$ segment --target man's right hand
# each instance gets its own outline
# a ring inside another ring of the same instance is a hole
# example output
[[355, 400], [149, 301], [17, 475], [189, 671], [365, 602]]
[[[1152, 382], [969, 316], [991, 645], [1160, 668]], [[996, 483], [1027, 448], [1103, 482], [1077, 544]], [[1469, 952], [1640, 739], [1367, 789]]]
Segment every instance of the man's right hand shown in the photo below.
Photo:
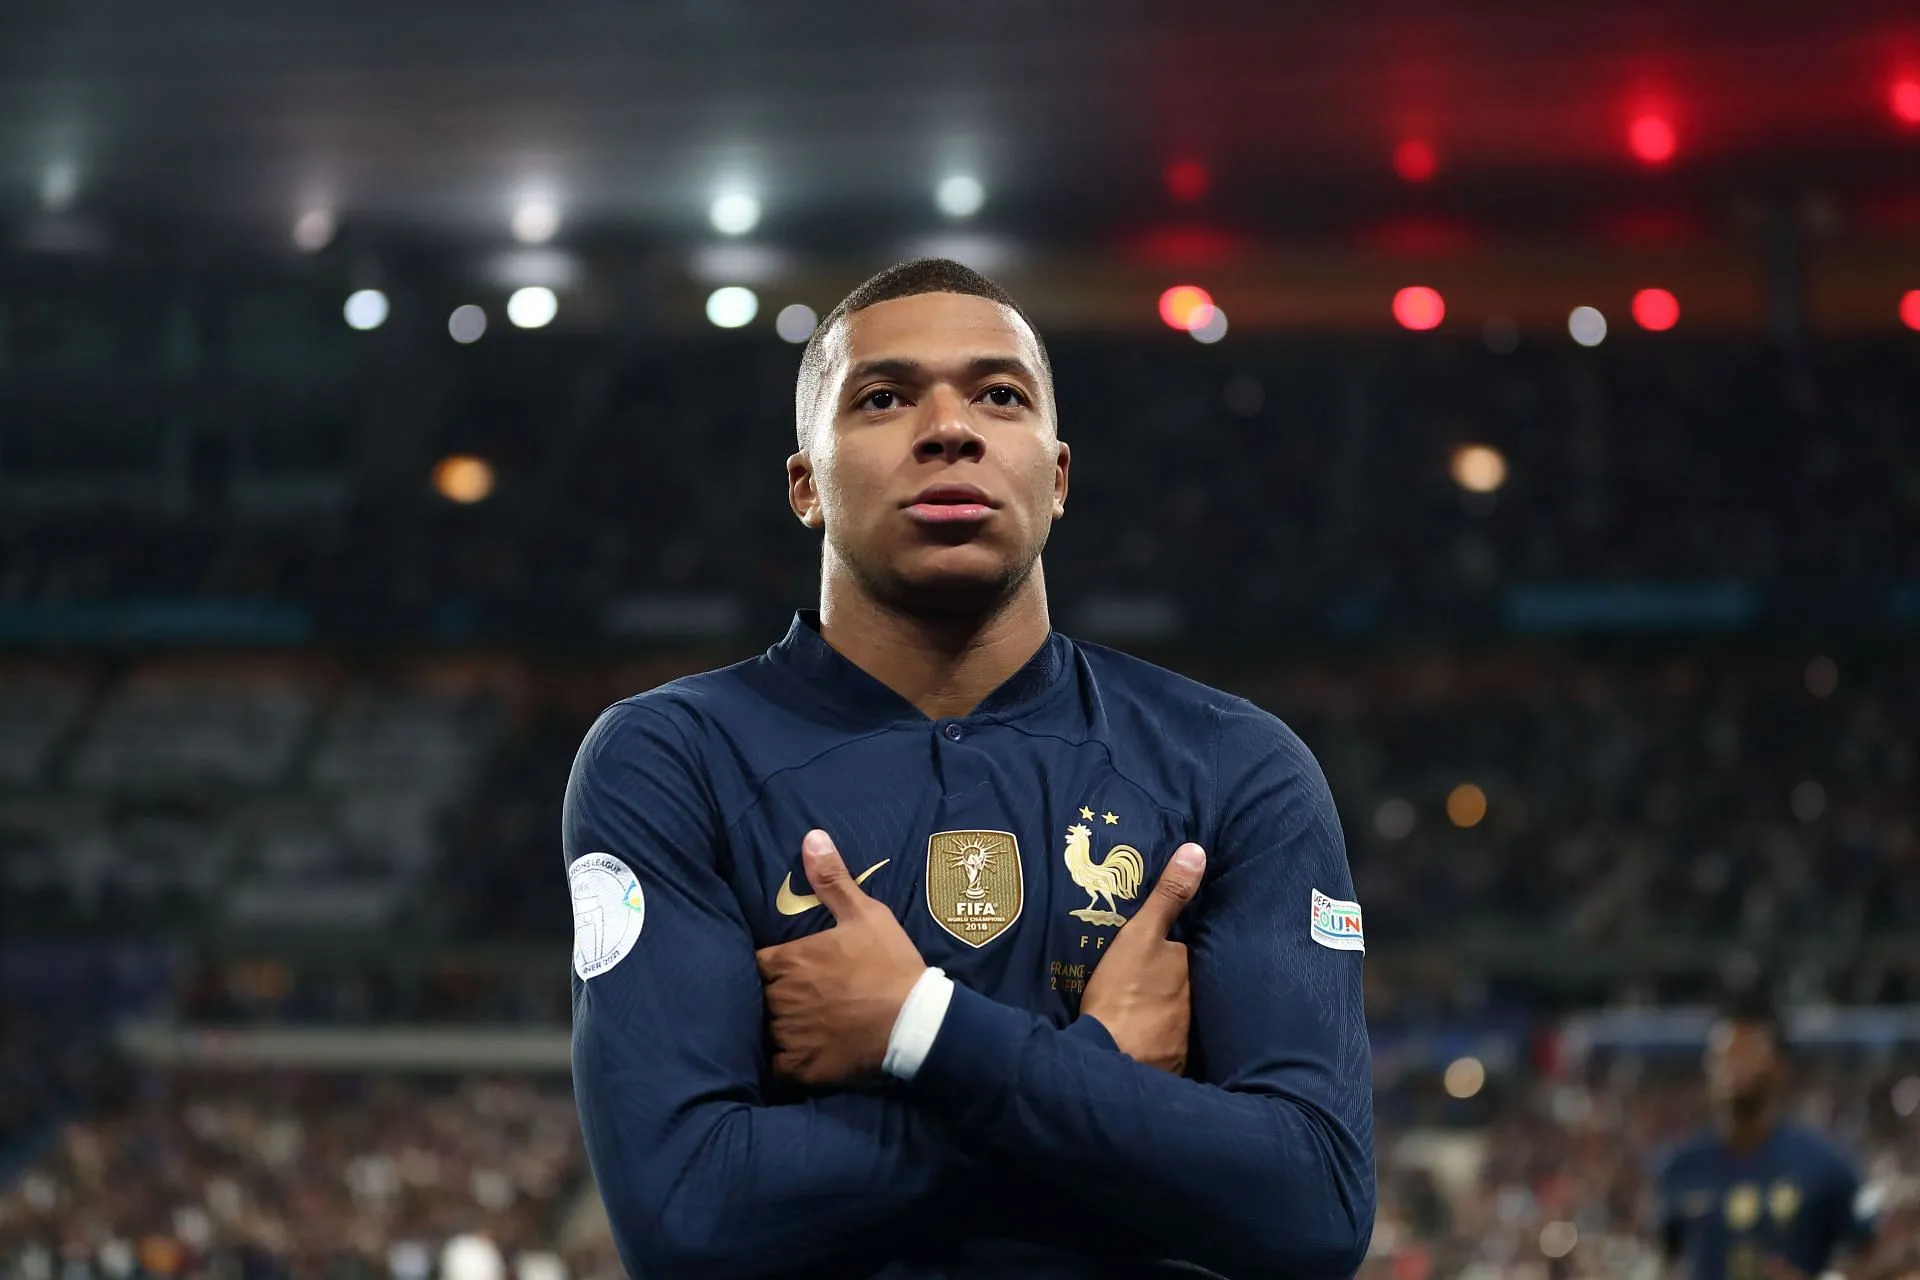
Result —
[[1205, 854], [1198, 844], [1188, 843], [1176, 850], [1152, 892], [1106, 950], [1087, 985], [1080, 1007], [1081, 1015], [1098, 1018], [1123, 1054], [1176, 1075], [1184, 1072], [1187, 1057], [1190, 1011], [1187, 947], [1166, 937], [1176, 918], [1197, 893], [1204, 873]]

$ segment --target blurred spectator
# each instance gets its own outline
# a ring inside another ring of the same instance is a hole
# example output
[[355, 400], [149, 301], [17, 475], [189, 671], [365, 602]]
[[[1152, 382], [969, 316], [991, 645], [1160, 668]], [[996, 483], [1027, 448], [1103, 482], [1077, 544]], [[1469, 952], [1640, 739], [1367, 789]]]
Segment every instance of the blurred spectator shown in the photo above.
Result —
[[[1382, 935], [1401, 939], [1542, 930], [1615, 949], [1683, 934], [1767, 947], [1815, 916], [1832, 942], [1887, 934], [1920, 916], [1920, 829], [1910, 799], [1920, 785], [1920, 665], [1908, 653], [1731, 650], [1708, 657], [1633, 653], [1589, 656], [1508, 647], [1485, 652], [1217, 665], [1211, 677], [1287, 718], [1322, 761], [1343, 816], [1359, 896]], [[68, 670], [67, 681], [93, 691], [53, 744], [22, 730], [14, 754], [29, 785], [0, 788], [0, 922], [23, 933], [76, 928], [131, 934], [391, 931], [409, 941], [557, 939], [568, 929], [555, 856], [561, 794], [581, 733], [606, 703], [720, 659], [691, 657], [633, 667], [448, 659], [377, 679], [296, 661], [183, 679], [172, 662], [106, 682]], [[414, 1016], [449, 1003], [460, 980], [457, 964], [407, 967], [397, 951], [379, 982], [345, 998], [339, 1016]], [[288, 985], [269, 966], [222, 977], [199, 993], [201, 1007], [324, 1013], [311, 986]], [[1914, 998], [1913, 974], [1857, 965], [1832, 976], [1836, 998]], [[181, 743], [129, 727], [159, 688]], [[533, 986], [511, 1000], [524, 1011], [551, 1010], [552, 989]], [[49, 682], [25, 668], [0, 688]]]
[[[66, 1124], [47, 1152], [0, 1192], [0, 1269], [7, 1280], [88, 1280], [127, 1276], [331, 1276], [429, 1280], [613, 1280], [622, 1275], [587, 1175], [570, 1100], [562, 1082], [525, 1079], [417, 1079], [349, 1074], [155, 1075], [129, 1098]], [[1649, 1172], [1662, 1150], [1702, 1122], [1706, 1108], [1692, 1062], [1615, 1055], [1562, 1078], [1546, 1075], [1496, 1081], [1464, 1124], [1423, 1079], [1383, 1086], [1378, 1130], [1382, 1197], [1367, 1277], [1656, 1277], [1645, 1231]], [[1833, 1133], [1855, 1154], [1884, 1215], [1874, 1268], [1893, 1267], [1920, 1245], [1920, 1060], [1901, 1066], [1845, 1054], [1803, 1055], [1792, 1113]]]
[[378, 1076], [310, 1074], [180, 1075], [156, 1072], [123, 1104], [65, 1124], [48, 1152], [0, 1192], [0, 1253], [20, 1280], [143, 1275], [340, 1276], [425, 1280], [436, 1271], [468, 1280], [506, 1280], [506, 1259], [531, 1256], [535, 1273], [558, 1247], [565, 1213], [585, 1173], [577, 1123], [565, 1085], [518, 1078], [420, 1081]]

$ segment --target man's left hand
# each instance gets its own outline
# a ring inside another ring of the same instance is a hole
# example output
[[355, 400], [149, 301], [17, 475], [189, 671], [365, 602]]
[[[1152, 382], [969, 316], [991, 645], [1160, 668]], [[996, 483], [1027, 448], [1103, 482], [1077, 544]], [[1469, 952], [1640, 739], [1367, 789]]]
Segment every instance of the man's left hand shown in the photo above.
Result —
[[775, 1074], [809, 1087], [846, 1085], [879, 1073], [901, 1005], [927, 966], [891, 910], [863, 893], [825, 831], [813, 830], [803, 841], [803, 866], [811, 888], [836, 921], [834, 927], [805, 938], [759, 950], [755, 955], [763, 981], [774, 1053], [772, 1063]]

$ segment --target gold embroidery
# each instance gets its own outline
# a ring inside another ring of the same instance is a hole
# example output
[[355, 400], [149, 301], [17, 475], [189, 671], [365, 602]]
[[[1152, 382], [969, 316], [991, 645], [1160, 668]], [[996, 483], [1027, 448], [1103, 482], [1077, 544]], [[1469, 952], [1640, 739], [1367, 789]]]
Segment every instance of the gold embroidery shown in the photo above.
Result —
[[[1068, 914], [1093, 925], [1119, 927], [1127, 918], [1118, 913], [1116, 898], [1131, 900], [1137, 895], [1144, 872], [1144, 862], [1139, 852], [1130, 845], [1116, 845], [1099, 861], [1094, 861], [1091, 851], [1091, 829], [1077, 823], [1068, 829], [1065, 847], [1065, 862], [1070, 875], [1078, 886], [1089, 893], [1089, 904]], [[1106, 900], [1106, 910], [1098, 909], [1101, 898]]]
[[1021, 913], [1024, 894], [1023, 876], [1016, 836], [1004, 831], [971, 830], [938, 832], [929, 838], [926, 878], [928, 909], [935, 920], [954, 937], [978, 949], [1012, 926]]

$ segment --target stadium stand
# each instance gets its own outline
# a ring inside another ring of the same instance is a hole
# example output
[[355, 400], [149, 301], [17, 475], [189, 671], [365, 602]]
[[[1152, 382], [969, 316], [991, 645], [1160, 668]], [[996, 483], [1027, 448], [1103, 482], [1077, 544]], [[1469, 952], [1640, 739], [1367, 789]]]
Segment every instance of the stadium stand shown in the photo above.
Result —
[[[1791, 355], [1711, 340], [1498, 354], [1465, 337], [1420, 342], [1316, 339], [1219, 351], [1118, 339], [1055, 345], [1067, 435], [1080, 443], [1071, 513], [1047, 554], [1062, 630], [1162, 658], [1282, 714], [1314, 749], [1331, 779], [1376, 946], [1369, 958], [1384, 1192], [1368, 1280], [1653, 1278], [1641, 1240], [1647, 1164], [1701, 1113], [1691, 1052], [1564, 1052], [1569, 1017], [1703, 1000], [1741, 957], [1764, 957], [1796, 1003], [1873, 1009], [1918, 1001], [1920, 672], [1910, 640], [1920, 609], [1920, 455], [1906, 426], [1920, 409], [1914, 366], [1880, 343], [1838, 343]], [[343, 455], [303, 455], [305, 507], [253, 501], [261, 477], [210, 467], [184, 507], [128, 501], [0, 511], [0, 916], [0, 977], [43, 1000], [0, 1026], [0, 1277], [33, 1280], [244, 1274], [610, 1280], [619, 1273], [594, 1209], [562, 1080], [551, 1072], [225, 1071], [125, 1056], [128, 1026], [208, 1030], [514, 1025], [564, 1036], [566, 927], [555, 840], [560, 797], [581, 732], [615, 698], [757, 651], [814, 590], [814, 547], [784, 512], [774, 468], [789, 446], [785, 422], [705, 389], [730, 384], [784, 398], [792, 349], [688, 342], [636, 356], [577, 428], [503, 451], [500, 495], [476, 510], [348, 476]], [[1889, 1204], [1886, 1276], [1914, 1238], [1920, 1097], [1912, 1039], [1824, 1045], [1803, 1055], [1796, 1105], [1854, 1148]], [[507, 436], [548, 374], [505, 347], [461, 402], [475, 439]], [[1512, 475], [1496, 495], [1466, 492], [1446, 474], [1452, 450], [1470, 441], [1500, 448]], [[104, 956], [135, 994], [107, 1001], [60, 984], [71, 948]], [[1484, 1062], [1485, 1086], [1462, 1098], [1442, 1087], [1451, 1063]], [[111, 1170], [160, 1170], [116, 1193]]]

